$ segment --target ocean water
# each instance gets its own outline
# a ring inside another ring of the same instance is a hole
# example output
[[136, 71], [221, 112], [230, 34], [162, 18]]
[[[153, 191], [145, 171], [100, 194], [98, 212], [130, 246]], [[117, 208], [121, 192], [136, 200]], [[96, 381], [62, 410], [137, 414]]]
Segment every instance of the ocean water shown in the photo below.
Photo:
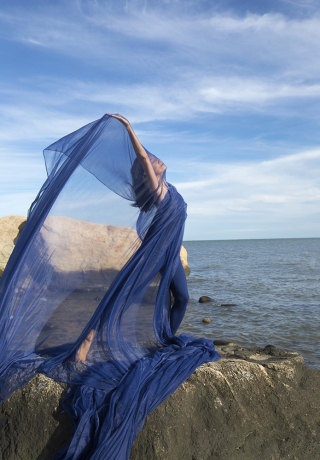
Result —
[[[290, 349], [300, 353], [309, 367], [320, 369], [320, 238], [308, 239], [281, 239], [214, 241], [188, 241], [183, 243], [188, 253], [188, 259], [191, 271], [188, 281], [190, 300], [186, 314], [180, 330], [204, 337], [234, 341], [243, 346], [265, 346], [269, 344], [282, 348]], [[198, 303], [198, 298], [203, 295], [211, 296], [215, 302], [203, 304]], [[210, 317], [211, 323], [205, 324], [201, 321], [205, 317]], [[224, 306], [220, 304], [236, 304], [233, 306]]]

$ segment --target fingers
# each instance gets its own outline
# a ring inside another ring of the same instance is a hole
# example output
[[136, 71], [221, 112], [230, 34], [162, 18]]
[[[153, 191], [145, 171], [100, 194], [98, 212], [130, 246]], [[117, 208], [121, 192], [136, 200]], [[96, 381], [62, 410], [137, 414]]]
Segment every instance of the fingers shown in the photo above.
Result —
[[130, 124], [130, 123], [126, 118], [119, 114], [107, 114], [110, 116], [114, 118], [119, 120], [120, 122], [126, 126], [129, 126]]

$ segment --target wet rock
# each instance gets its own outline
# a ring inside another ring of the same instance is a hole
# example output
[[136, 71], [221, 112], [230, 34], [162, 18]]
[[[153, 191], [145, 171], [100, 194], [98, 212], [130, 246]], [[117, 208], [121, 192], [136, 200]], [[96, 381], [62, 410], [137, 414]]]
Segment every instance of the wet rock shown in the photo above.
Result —
[[214, 302], [214, 301], [211, 297], [207, 296], [201, 296], [198, 301], [200, 303]]
[[226, 307], [230, 307], [237, 306], [237, 304], [229, 303], [224, 303], [219, 306]]
[[220, 346], [224, 346], [232, 344], [234, 342], [226, 341], [228, 340], [223, 340], [215, 339], [214, 342], [215, 345]]
[[211, 319], [207, 317], [205, 318], [204, 319], [203, 317], [202, 322], [207, 324], [210, 323], [211, 323]]
[[[320, 458], [319, 429], [320, 423], [320, 372], [306, 368], [301, 357], [296, 353], [283, 350], [277, 354], [275, 347], [254, 348], [243, 348], [232, 342], [224, 343], [216, 347], [223, 357], [219, 362], [203, 364], [163, 403], [148, 416], [146, 423], [136, 440], [131, 453], [130, 460], [198, 460], [203, 459], [254, 460], [315, 459]], [[71, 435], [71, 423], [57, 406], [65, 388], [40, 374], [24, 388], [18, 391], [0, 407], [0, 416], [3, 422], [0, 431], [0, 451], [2, 460], [50, 460]], [[231, 352], [241, 353], [244, 358], [237, 357]]]

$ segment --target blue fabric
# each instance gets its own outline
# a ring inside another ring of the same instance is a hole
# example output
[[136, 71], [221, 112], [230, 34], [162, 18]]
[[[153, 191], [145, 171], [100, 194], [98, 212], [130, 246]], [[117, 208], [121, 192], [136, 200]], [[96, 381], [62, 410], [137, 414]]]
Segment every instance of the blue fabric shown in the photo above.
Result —
[[177, 331], [181, 323], [185, 313], [189, 299], [188, 289], [187, 284], [185, 272], [182, 265], [180, 258], [178, 264], [170, 284], [170, 290], [174, 298], [174, 301], [171, 308], [170, 313], [170, 326], [172, 334], [176, 334]]
[[[187, 294], [179, 256], [186, 216], [186, 205], [176, 189], [171, 185], [163, 200], [153, 198], [153, 206], [145, 213], [129, 205], [135, 202], [134, 186], [130, 171], [136, 157], [126, 129], [118, 120], [105, 116], [52, 144], [44, 152], [48, 178], [30, 209], [28, 220], [4, 272], [0, 286], [0, 394], [2, 401], [27, 382], [38, 372], [70, 384], [63, 406], [74, 422], [74, 435], [69, 446], [57, 457], [61, 459], [128, 459], [133, 442], [147, 415], [168, 396], [202, 363], [219, 359], [212, 341], [175, 333], [185, 310]], [[84, 361], [78, 362], [79, 350], [90, 336], [92, 340]], [[174, 291], [176, 298], [172, 311], [170, 289]]]

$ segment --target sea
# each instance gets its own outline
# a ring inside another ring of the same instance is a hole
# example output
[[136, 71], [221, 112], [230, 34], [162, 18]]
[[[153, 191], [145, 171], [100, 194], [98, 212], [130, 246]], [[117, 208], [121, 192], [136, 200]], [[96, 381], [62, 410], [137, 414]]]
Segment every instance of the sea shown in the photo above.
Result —
[[[295, 351], [302, 355], [308, 367], [320, 370], [320, 238], [307, 238], [305, 239], [270, 239], [199, 241], [185, 241], [183, 244], [188, 253], [188, 260], [191, 272], [188, 278], [188, 284], [190, 299], [185, 317], [179, 331], [188, 332], [195, 335], [215, 339], [231, 341], [247, 347], [273, 345], [277, 347]], [[199, 298], [205, 295], [211, 297], [212, 301], [208, 303], [198, 303]], [[209, 318], [211, 323], [203, 323], [202, 318]]]

